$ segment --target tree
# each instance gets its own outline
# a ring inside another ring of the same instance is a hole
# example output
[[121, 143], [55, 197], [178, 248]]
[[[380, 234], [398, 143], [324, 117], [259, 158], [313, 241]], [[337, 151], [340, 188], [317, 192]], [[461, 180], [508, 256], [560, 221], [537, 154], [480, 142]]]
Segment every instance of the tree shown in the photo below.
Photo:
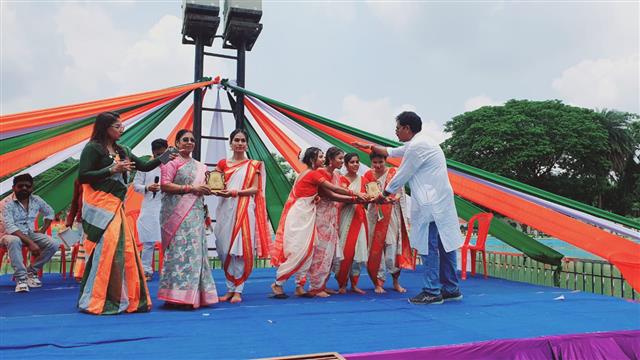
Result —
[[[640, 123], [638, 115], [617, 112], [612, 115], [607, 113], [608, 116], [606, 121], [610, 121], [612, 116], [617, 119], [612, 123], [621, 123], [612, 131], [610, 131], [610, 140], [613, 150], [611, 156], [619, 156], [619, 162], [618, 166], [614, 166], [612, 173], [615, 179], [615, 184], [604, 197], [605, 201], [605, 207], [610, 209], [615, 212], [622, 214], [627, 214], [635, 216], [640, 216]], [[612, 137], [611, 132], [623, 132]]]
[[[600, 206], [603, 204], [603, 195], [609, 191], [616, 182], [611, 176], [614, 161], [619, 168], [628, 147], [627, 129], [620, 113], [607, 111], [600, 113], [587, 109], [565, 105], [559, 100], [542, 101], [510, 100], [503, 106], [485, 107], [459, 115], [446, 123], [445, 128], [452, 136], [444, 142], [443, 147], [448, 157], [579, 201]], [[613, 147], [611, 141], [617, 143]]]
[[295, 180], [297, 175], [293, 169], [286, 160], [285, 158], [284, 158], [280, 155], [272, 152], [271, 154], [278, 164], [280, 168], [283, 172], [285, 176], [290, 183], [293, 184]]

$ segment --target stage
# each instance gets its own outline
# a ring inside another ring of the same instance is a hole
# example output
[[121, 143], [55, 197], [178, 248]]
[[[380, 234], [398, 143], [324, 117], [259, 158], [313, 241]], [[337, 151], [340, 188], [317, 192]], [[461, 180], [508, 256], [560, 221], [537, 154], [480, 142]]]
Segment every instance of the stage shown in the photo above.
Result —
[[[401, 282], [410, 291], [403, 295], [390, 290], [384, 295], [373, 294], [371, 282], [363, 276], [361, 285], [367, 291], [367, 295], [336, 295], [326, 299], [315, 298], [311, 299], [291, 297], [285, 300], [268, 299], [274, 269], [256, 269], [247, 283], [243, 304], [225, 303], [192, 311], [167, 310], [154, 298], [153, 310], [149, 313], [112, 316], [95, 316], [79, 313], [75, 307], [79, 287], [73, 280], [63, 280], [59, 274], [46, 274], [42, 288], [16, 294], [10, 275], [0, 276], [0, 359], [85, 358], [151, 358], [155, 359], [206, 358], [224, 359], [269, 357], [326, 352], [337, 352], [348, 358], [378, 357], [387, 359], [414, 358], [427, 354], [428, 349], [406, 350], [458, 344], [468, 345], [432, 349], [452, 352], [447, 359], [453, 359], [460, 349], [479, 346], [485, 351], [494, 346], [494, 358], [500, 358], [499, 348], [513, 348], [514, 344], [531, 348], [533, 344], [548, 339], [572, 339], [563, 335], [577, 335], [586, 344], [597, 338], [629, 343], [623, 351], [640, 352], [640, 304], [617, 298], [489, 278], [476, 277], [462, 282], [463, 301], [434, 305], [420, 306], [408, 304], [407, 298], [418, 292], [421, 286], [420, 272], [403, 272]], [[220, 295], [224, 293], [223, 273], [219, 270], [213, 270]], [[149, 285], [152, 295], [157, 294], [157, 275]], [[285, 288], [290, 295], [294, 287], [291, 280]], [[513, 340], [527, 338], [530, 343]], [[439, 353], [430, 353], [430, 357], [437, 358]]]

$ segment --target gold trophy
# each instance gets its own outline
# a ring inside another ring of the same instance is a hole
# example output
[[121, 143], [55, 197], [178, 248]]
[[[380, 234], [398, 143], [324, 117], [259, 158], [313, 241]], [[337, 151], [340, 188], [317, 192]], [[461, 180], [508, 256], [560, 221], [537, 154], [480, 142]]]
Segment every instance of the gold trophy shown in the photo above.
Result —
[[224, 173], [217, 170], [207, 171], [205, 179], [207, 185], [211, 190], [213, 192], [224, 190], [225, 186]]
[[365, 185], [367, 195], [368, 195], [372, 198], [377, 198], [382, 192], [379, 185], [377, 181], [373, 181], [368, 183]]

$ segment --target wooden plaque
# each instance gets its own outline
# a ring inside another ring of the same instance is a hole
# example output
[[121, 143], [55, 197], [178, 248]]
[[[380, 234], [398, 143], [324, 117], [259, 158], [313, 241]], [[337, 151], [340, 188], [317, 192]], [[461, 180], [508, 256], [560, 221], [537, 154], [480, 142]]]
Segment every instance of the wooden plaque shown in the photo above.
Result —
[[380, 188], [378, 183], [374, 181], [367, 183], [365, 186], [367, 194], [372, 197], [377, 198], [382, 192]]
[[205, 178], [207, 186], [213, 191], [220, 191], [225, 189], [225, 184], [224, 175], [222, 172], [215, 170], [211, 171], [207, 171], [206, 174], [206, 178]]

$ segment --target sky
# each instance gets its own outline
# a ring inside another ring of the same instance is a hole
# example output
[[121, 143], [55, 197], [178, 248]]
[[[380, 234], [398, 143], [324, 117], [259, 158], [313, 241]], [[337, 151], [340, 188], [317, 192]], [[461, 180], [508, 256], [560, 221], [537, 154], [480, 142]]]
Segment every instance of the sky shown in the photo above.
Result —
[[[568, 104], [597, 109], [605, 108], [640, 113], [639, 6], [637, 1], [539, 1], [519, 2], [493, 1], [351, 1], [331, 2], [309, 1], [263, 1], [263, 30], [251, 52], [247, 53], [246, 89], [393, 139], [394, 117], [402, 110], [415, 110], [423, 119], [425, 133], [438, 142], [445, 139], [444, 124], [454, 116], [488, 105], [499, 105], [510, 99], [548, 100], [559, 99]], [[183, 84], [193, 81], [194, 47], [181, 44], [181, 3], [168, 1], [128, 2], [87, 1], [83, 2], [19, 2], [0, 0], [1, 72], [0, 114], [6, 114], [111, 97]], [[235, 79], [235, 63], [230, 60], [205, 57], [205, 75]], [[220, 39], [205, 51], [233, 53], [221, 50]], [[204, 100], [209, 106], [215, 99], [215, 91]], [[230, 130], [232, 121], [227, 115], [225, 127]]]

